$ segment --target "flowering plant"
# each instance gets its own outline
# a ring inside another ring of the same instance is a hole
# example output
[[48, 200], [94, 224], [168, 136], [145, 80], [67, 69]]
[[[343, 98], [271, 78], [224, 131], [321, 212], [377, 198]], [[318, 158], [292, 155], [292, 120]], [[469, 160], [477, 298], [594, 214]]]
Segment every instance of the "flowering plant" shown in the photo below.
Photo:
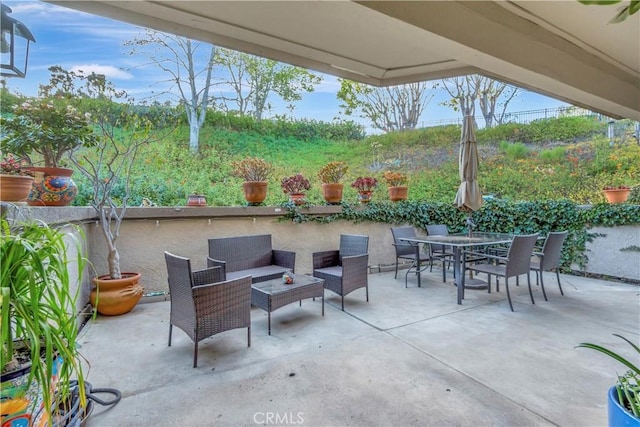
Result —
[[2, 174], [11, 175], [27, 176], [31, 176], [31, 172], [24, 170], [23, 169], [25, 161], [17, 157], [10, 153], [4, 157], [0, 163], [0, 169]]
[[298, 173], [298, 174], [288, 177], [282, 178], [281, 182], [281, 186], [285, 194], [299, 194], [310, 189], [311, 187], [309, 180], [305, 178], [302, 174]]
[[378, 183], [377, 179], [373, 177], [358, 177], [351, 185], [351, 187], [356, 188], [359, 192], [368, 191], [373, 191], [377, 187]]
[[339, 183], [342, 178], [347, 174], [349, 168], [346, 163], [338, 161], [333, 161], [335, 162], [330, 162], [321, 168], [318, 173], [318, 177], [320, 178], [321, 182], [326, 184], [333, 183]]
[[239, 161], [232, 161], [233, 175], [242, 178], [246, 181], [266, 181], [272, 172], [273, 168], [271, 164], [263, 159], [249, 157]]
[[98, 139], [90, 122], [91, 117], [89, 113], [81, 113], [72, 106], [60, 101], [40, 99], [41, 100], [26, 101], [14, 107], [14, 116], [10, 118], [0, 118], [0, 123], [4, 133], [2, 143], [2, 150], [14, 153], [24, 159], [30, 164], [34, 164], [31, 158], [34, 152], [41, 155], [45, 167], [60, 167], [64, 155], [73, 151], [80, 146], [94, 146]]
[[391, 187], [400, 186], [406, 185], [408, 179], [406, 175], [398, 172], [388, 171], [383, 172], [383, 177], [387, 183], [387, 185]]

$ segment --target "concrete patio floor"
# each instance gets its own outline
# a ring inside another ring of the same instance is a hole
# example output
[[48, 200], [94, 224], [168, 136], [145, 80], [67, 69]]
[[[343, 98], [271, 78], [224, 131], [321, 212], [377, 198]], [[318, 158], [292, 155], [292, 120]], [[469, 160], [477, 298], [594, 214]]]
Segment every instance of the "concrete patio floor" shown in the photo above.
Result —
[[272, 336], [267, 335], [267, 312], [252, 308], [252, 346], [247, 348], [246, 329], [228, 331], [200, 342], [199, 367], [192, 369], [193, 342], [180, 330], [174, 327], [172, 347], [167, 348], [169, 301], [138, 304], [131, 313], [116, 317], [100, 317], [82, 331], [81, 350], [90, 365], [88, 380], [95, 388], [110, 387], [120, 389], [124, 398], [110, 410], [96, 404], [87, 426], [219, 426], [284, 425], [327, 426], [529, 426], [533, 425], [598, 426], [607, 425], [606, 392], [623, 368], [605, 356], [588, 349], [575, 349], [576, 344], [586, 341], [603, 344], [630, 356], [630, 346], [611, 334], [616, 332], [638, 343], [640, 330], [640, 286], [561, 275], [565, 296], [561, 296], [552, 273], [544, 275], [549, 301], [545, 303], [540, 288], [534, 285], [535, 306], [531, 304], [526, 285], [511, 286], [515, 312], [509, 310], [503, 282], [500, 293], [468, 290], [462, 305], [456, 305], [455, 286], [441, 281], [441, 269], [424, 275], [421, 289], [412, 275], [405, 289], [403, 270], [395, 280], [393, 271], [369, 275], [370, 303], [361, 289], [345, 298], [345, 313], [340, 310], [340, 298], [326, 290], [326, 314], [322, 318], [319, 298], [285, 306], [272, 314]]

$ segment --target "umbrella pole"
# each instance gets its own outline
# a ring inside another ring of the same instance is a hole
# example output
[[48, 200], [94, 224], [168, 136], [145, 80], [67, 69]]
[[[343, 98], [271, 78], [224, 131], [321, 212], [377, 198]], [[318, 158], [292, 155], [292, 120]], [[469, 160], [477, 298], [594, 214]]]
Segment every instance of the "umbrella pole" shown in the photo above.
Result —
[[[468, 230], [468, 234], [469, 238], [471, 238], [473, 233], [473, 228], [474, 224], [471, 211], [469, 211], [467, 215], [466, 223]], [[469, 270], [469, 279], [473, 279], [473, 271]]]

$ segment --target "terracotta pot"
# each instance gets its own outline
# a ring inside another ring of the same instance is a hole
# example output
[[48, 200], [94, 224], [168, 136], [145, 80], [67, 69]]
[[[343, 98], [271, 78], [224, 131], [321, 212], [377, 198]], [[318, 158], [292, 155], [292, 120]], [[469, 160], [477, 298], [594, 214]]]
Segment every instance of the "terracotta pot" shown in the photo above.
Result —
[[0, 201], [13, 202], [19, 202], [26, 201], [31, 190], [34, 178], [30, 176], [10, 175], [0, 174]]
[[343, 189], [343, 183], [323, 183], [321, 187], [322, 187], [323, 195], [324, 199], [330, 204], [338, 204], [342, 201]]
[[70, 204], [76, 196], [78, 192], [78, 187], [71, 178], [73, 170], [66, 168], [40, 167], [31, 167], [27, 170], [34, 172], [35, 176], [29, 196], [27, 201], [30, 206], [66, 206]]
[[187, 206], [205, 206], [207, 205], [206, 198], [202, 195], [200, 195], [192, 194], [188, 196], [187, 202]]
[[358, 194], [358, 198], [360, 202], [360, 203], [365, 204], [369, 203], [371, 200], [372, 195], [372, 191], [360, 191]]
[[408, 196], [408, 187], [406, 186], [396, 186], [394, 187], [388, 187], [388, 191], [389, 197], [391, 201], [395, 202], [403, 200], [406, 200]]
[[142, 285], [138, 283], [141, 276], [141, 273], [122, 273], [122, 279], [111, 279], [109, 275], [103, 275], [93, 279], [95, 286], [90, 295], [91, 304], [95, 307], [100, 314], [111, 316], [125, 314], [132, 310], [142, 296], [144, 290]]
[[289, 199], [297, 206], [305, 204], [306, 200], [305, 199], [305, 194], [303, 193], [294, 193], [289, 195]]
[[602, 190], [608, 202], [612, 204], [621, 203], [626, 201], [630, 193], [630, 189], [611, 189], [607, 190]]
[[258, 204], [262, 203], [265, 199], [267, 194], [267, 187], [268, 183], [265, 181], [245, 181], [243, 184], [243, 188], [245, 195], [245, 200], [250, 204]]

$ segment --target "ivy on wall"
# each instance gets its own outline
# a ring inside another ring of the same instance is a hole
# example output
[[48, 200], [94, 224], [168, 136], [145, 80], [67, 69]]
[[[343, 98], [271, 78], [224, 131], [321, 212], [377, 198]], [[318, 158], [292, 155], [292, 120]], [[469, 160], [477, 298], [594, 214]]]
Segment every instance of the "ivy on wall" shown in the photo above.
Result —
[[[562, 271], [569, 271], [573, 262], [581, 267], [587, 263], [586, 243], [592, 241], [597, 235], [586, 230], [596, 226], [616, 226], [640, 224], [640, 205], [624, 204], [598, 204], [591, 206], [583, 206], [567, 200], [553, 201], [513, 202], [501, 199], [493, 199], [485, 202], [481, 209], [471, 214], [476, 230], [488, 232], [526, 234], [537, 232], [544, 236], [551, 231], [569, 230], [563, 250], [561, 265]], [[311, 221], [328, 223], [338, 220], [352, 221], [357, 224], [366, 221], [387, 223], [391, 225], [410, 224], [424, 231], [427, 224], [445, 224], [451, 233], [467, 232], [467, 213], [458, 210], [453, 204], [443, 203], [430, 203], [415, 201], [395, 202], [372, 202], [365, 206], [342, 203], [343, 209], [341, 213], [328, 216], [315, 216], [305, 215], [300, 208], [288, 202], [282, 205], [288, 210], [288, 214], [284, 219], [299, 223]]]

